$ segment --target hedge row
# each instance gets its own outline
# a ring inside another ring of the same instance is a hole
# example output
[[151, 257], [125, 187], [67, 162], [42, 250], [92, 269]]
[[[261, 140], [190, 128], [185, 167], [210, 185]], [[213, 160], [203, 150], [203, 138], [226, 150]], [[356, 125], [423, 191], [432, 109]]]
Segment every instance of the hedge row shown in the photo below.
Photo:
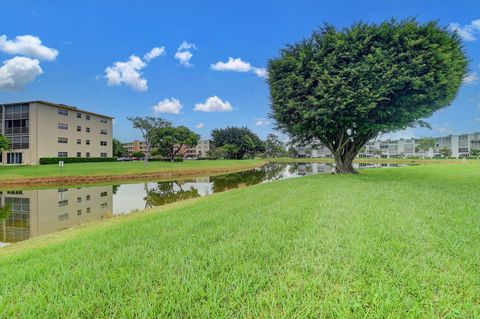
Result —
[[47, 158], [40, 158], [39, 162], [41, 165], [46, 164], [58, 164], [61, 160], [65, 163], [76, 163], [95, 162], [113, 162], [117, 161], [117, 159], [113, 157], [108, 157], [104, 158], [100, 157], [84, 157], [80, 158], [74, 157], [51, 157]]

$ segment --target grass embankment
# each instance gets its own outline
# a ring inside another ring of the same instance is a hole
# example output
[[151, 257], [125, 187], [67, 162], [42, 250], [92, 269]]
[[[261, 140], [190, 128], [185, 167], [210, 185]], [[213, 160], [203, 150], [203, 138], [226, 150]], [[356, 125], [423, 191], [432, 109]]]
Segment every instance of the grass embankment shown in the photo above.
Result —
[[143, 162], [115, 162], [93, 163], [77, 163], [65, 164], [65, 168], [60, 168], [56, 165], [16, 166], [0, 166], [0, 187], [25, 186], [36, 186], [58, 184], [78, 184], [141, 179], [178, 177], [207, 175], [248, 169], [260, 166], [266, 161], [258, 160], [201, 160], [195, 161], [191, 161], [175, 162], [149, 162], [146, 166]]
[[472, 318], [480, 316], [480, 163], [462, 164], [413, 166], [401, 168], [369, 170], [352, 176], [319, 175], [258, 185], [181, 203], [168, 207], [112, 220], [27, 241], [0, 250], [0, 317], [181, 317], [204, 318], [218, 317], [379, 318]]
[[[379, 163], [402, 164], [450, 164], [463, 163], [466, 161], [462, 159], [440, 159], [428, 158], [424, 159], [398, 158], [357, 158], [353, 161], [356, 163]], [[276, 158], [268, 159], [269, 162], [277, 162], [282, 163], [289, 162], [312, 163], [318, 162], [319, 163], [331, 163], [335, 162], [333, 158], [290, 158]], [[477, 161], [475, 160], [466, 160], [469, 161]]]

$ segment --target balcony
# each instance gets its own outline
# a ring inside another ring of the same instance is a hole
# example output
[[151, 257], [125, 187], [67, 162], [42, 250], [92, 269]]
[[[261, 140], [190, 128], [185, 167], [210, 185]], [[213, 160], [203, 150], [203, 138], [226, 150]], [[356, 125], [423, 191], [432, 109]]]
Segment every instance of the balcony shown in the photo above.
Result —
[[13, 113], [5, 113], [5, 118], [6, 120], [19, 119], [28, 119], [29, 117], [29, 112], [17, 112]]
[[27, 149], [29, 148], [29, 144], [28, 142], [26, 143], [12, 143], [10, 147], [11, 147], [12, 150], [21, 149]]
[[6, 126], [4, 135], [24, 134], [28, 134], [29, 132], [29, 127], [15, 127], [7, 128]]

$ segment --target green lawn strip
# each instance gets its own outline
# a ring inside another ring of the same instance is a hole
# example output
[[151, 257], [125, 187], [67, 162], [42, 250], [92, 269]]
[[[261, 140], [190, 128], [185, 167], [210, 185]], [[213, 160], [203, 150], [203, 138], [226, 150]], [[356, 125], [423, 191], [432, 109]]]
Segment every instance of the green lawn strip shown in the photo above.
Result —
[[258, 185], [181, 203], [155, 213], [140, 213], [113, 221], [64, 232], [67, 238], [61, 240], [62, 232], [38, 245], [34, 243], [42, 238], [6, 248], [0, 257], [0, 317], [246, 317], [290, 317], [467, 318], [480, 316], [480, 202], [480, 165], [475, 163], [452, 165], [433, 165], [363, 171], [362, 175], [346, 176], [319, 175]]
[[[459, 164], [467, 162], [480, 162], [480, 160], [476, 159], [471, 160], [457, 159], [436, 159], [434, 158], [430, 159], [428, 158], [424, 159], [402, 158], [356, 158], [353, 163], [375, 163], [398, 164]], [[268, 159], [269, 162], [288, 163], [288, 162], [305, 163], [333, 163], [335, 159], [331, 158], [287, 158], [274, 158]]]
[[56, 165], [17, 166], [0, 166], [0, 179], [12, 179], [25, 178], [48, 177], [84, 176], [107, 175], [124, 175], [140, 173], [180, 171], [189, 170], [197, 170], [222, 169], [220, 168], [231, 169], [249, 167], [262, 163], [262, 160], [217, 160], [213, 161], [209, 160], [200, 160], [196, 161], [192, 160], [180, 162], [150, 162], [146, 165], [142, 162], [110, 162], [88, 163], [75, 163], [65, 164], [65, 168], [60, 168]]

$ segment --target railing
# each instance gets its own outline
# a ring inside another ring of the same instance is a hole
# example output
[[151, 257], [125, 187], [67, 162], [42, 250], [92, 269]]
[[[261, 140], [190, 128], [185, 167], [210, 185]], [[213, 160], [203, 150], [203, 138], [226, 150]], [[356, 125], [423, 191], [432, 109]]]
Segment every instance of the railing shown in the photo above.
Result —
[[12, 143], [10, 147], [12, 148], [10, 149], [28, 149], [29, 147], [29, 143]]
[[19, 112], [15, 113], [5, 113], [5, 118], [6, 120], [15, 119], [28, 119], [29, 117], [29, 112]]
[[5, 133], [6, 135], [11, 134], [28, 134], [29, 132], [29, 127], [17, 127], [7, 128], [6, 126], [5, 131]]

